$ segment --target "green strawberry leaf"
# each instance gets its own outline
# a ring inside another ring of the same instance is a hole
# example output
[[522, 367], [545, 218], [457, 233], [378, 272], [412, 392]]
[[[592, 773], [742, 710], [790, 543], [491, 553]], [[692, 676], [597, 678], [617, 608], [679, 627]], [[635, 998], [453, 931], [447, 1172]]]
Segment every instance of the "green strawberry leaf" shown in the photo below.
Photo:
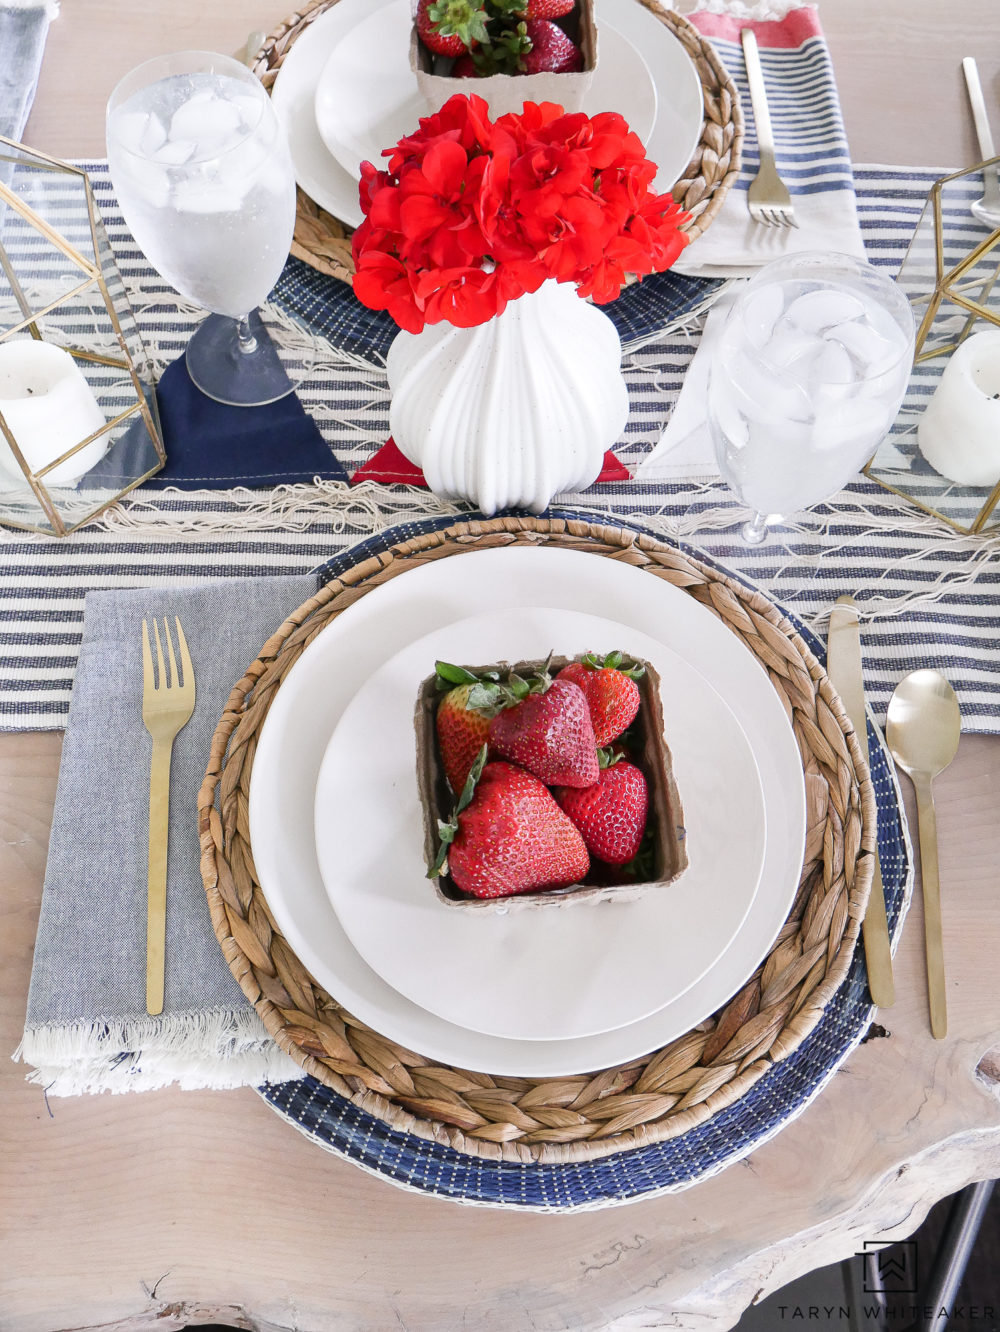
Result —
[[488, 746], [484, 744], [478, 754], [470, 770], [462, 791], [449, 820], [437, 820], [437, 828], [440, 844], [436, 858], [428, 870], [427, 877], [432, 879], [447, 873], [447, 857], [448, 849], [458, 832], [458, 816], [470, 804], [488, 757]]
[[474, 684], [479, 682], [481, 677], [459, 666], [439, 660], [435, 662], [435, 670], [438, 677], [451, 685]]

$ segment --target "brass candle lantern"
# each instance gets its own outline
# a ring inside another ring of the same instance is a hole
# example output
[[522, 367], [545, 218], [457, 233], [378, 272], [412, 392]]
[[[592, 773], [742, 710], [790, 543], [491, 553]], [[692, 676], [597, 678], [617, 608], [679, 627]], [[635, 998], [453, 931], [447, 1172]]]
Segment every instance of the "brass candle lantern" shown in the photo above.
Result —
[[61, 538], [80, 527], [163, 467], [165, 458], [151, 369], [85, 171], [0, 136], [0, 523]]
[[892, 430], [864, 470], [867, 476], [964, 534], [996, 534], [1000, 520], [1000, 348], [1000, 218], [986, 222], [972, 206], [983, 196], [984, 173], [1000, 168], [1000, 157], [944, 177], [933, 185], [897, 279], [911, 301], [917, 326], [914, 366], [903, 406]]

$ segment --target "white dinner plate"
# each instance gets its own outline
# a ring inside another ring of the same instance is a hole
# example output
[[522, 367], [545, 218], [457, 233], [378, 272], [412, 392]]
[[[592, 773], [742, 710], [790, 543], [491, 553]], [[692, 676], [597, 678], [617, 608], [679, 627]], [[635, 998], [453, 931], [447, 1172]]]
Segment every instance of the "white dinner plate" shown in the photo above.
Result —
[[[742, 728], [725, 702], [688, 660], [630, 626], [580, 611], [530, 606], [463, 619], [412, 642], [371, 675], [347, 705], [327, 747], [316, 788], [315, 835], [320, 872], [339, 921], [362, 958], [401, 994], [446, 1021], [494, 1036], [526, 1040], [564, 1040], [599, 1034], [643, 1019], [683, 993], [723, 954], [748, 913], [760, 878], [765, 844], [765, 810], [757, 765]], [[467, 664], [545, 659], [553, 649], [561, 656], [605, 655], [615, 649], [650, 663], [658, 674], [666, 739], [682, 806], [689, 867], [676, 882], [629, 902], [561, 904], [494, 915], [442, 903], [426, 873], [423, 820], [417, 784], [415, 702], [437, 659]]]
[[[286, 132], [297, 183], [316, 203], [350, 226], [357, 227], [362, 220], [356, 179], [330, 154], [320, 134], [315, 115], [315, 96], [320, 74], [338, 42], [348, 34], [356, 24], [394, 0], [340, 0], [300, 34], [285, 56], [271, 91], [272, 102]], [[653, 128], [646, 145], [649, 158], [659, 166], [654, 189], [667, 192], [682, 174], [697, 145], [703, 121], [702, 90], [697, 70], [675, 35], [638, 0], [597, 0], [597, 20], [611, 26], [641, 54], [653, 79], [657, 106]], [[587, 104], [587, 110], [610, 109]]]
[[[384, 583], [347, 608], [305, 649], [274, 698], [258, 741], [250, 789], [250, 826], [255, 866], [272, 915], [293, 950], [319, 983], [361, 1020], [405, 1046], [444, 1062], [507, 1076], [555, 1077], [612, 1065], [647, 1053], [690, 1029], [732, 997], [766, 954], [787, 916], [801, 871], [805, 831], [804, 781], [797, 743], [777, 694], [762, 666], [712, 613], [662, 579], [615, 560], [580, 551], [519, 547], [472, 551], [422, 565]], [[327, 742], [349, 699], [386, 659], [423, 634], [488, 606], [498, 611], [523, 606], [551, 605], [609, 615], [675, 649], [706, 677], [740, 720], [755, 756], [764, 794], [768, 832], [761, 882], [745, 922], [722, 957], [686, 993], [642, 1021], [596, 1036], [564, 1041], [516, 1041], [487, 1036], [438, 1018], [401, 996], [367, 965], [347, 938], [322, 884], [315, 848], [313, 806], [318, 774]]]
[[[336, 43], [318, 79], [314, 104], [317, 127], [328, 150], [348, 173], [359, 181], [361, 161], [382, 162], [382, 152], [415, 129], [419, 118], [429, 113], [409, 62], [411, 27], [410, 0], [390, 0], [355, 25]], [[653, 128], [657, 111], [657, 95], [652, 76], [638, 49], [608, 22], [603, 22], [599, 34], [599, 62], [584, 105], [589, 113], [608, 108], [620, 112], [645, 144]], [[475, 91], [475, 80], [456, 82], [455, 91]]]

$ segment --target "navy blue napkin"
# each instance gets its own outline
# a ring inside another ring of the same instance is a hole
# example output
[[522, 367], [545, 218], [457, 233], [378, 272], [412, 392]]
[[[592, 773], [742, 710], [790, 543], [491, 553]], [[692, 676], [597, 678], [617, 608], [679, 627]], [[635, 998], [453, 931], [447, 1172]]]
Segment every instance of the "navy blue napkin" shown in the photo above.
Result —
[[224, 488], [240, 485], [259, 487], [311, 482], [314, 477], [346, 481], [348, 475], [293, 392], [277, 402], [258, 407], [232, 407], [217, 402], [200, 392], [190, 380], [183, 355], [167, 367], [156, 390], [167, 460], [164, 469], [144, 484], [151, 487]]

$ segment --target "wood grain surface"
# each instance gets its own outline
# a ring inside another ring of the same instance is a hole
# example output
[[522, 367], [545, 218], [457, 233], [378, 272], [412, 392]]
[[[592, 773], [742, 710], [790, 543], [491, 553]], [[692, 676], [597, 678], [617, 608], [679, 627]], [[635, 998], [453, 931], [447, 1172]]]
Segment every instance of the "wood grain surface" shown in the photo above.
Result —
[[[728, 1329], [748, 1304], [810, 1269], [854, 1253], [866, 1242], [910, 1235], [934, 1201], [975, 1179], [1000, 1175], [1000, 995], [994, 976], [1000, 936], [996, 865], [1000, 842], [1000, 739], [967, 736], [937, 790], [950, 1032], [936, 1043], [928, 1030], [919, 892], [896, 961], [897, 1005], [880, 1017], [886, 1033], [862, 1045], [805, 1113], [745, 1161], [683, 1193], [595, 1213], [548, 1217], [474, 1209], [407, 1193], [322, 1151], [290, 1129], [250, 1090], [47, 1099], [8, 1058], [0, 1062], [0, 1327], [5, 1332], [58, 1332], [62, 1329], [175, 1329], [212, 1320], [246, 1328], [346, 1332], [555, 1329]], [[925, 0], [824, 0], [820, 12], [834, 55], [854, 160], [949, 165], [976, 157], [958, 67], [962, 54], [977, 53], [990, 107], [1000, 129], [1000, 21], [994, 0], [969, 0], [947, 7]], [[102, 154], [104, 102], [117, 77], [146, 56], [190, 45], [236, 51], [250, 28], [265, 28], [282, 15], [262, 0], [120, 6], [105, 0], [75, 0], [54, 25], [27, 141], [63, 157]], [[0, 734], [0, 1043], [9, 1055], [21, 1035], [60, 747], [57, 734]]]

